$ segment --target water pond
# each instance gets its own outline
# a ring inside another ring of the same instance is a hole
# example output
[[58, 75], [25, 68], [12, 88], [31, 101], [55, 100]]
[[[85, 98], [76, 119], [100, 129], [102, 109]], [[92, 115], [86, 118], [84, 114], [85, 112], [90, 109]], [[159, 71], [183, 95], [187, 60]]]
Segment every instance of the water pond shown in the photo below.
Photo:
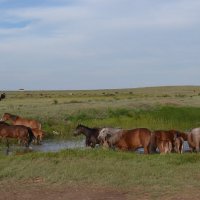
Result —
[[[44, 140], [41, 145], [31, 145], [29, 150], [27, 151], [27, 148], [14, 144], [10, 145], [9, 152], [5, 146], [1, 146], [1, 152], [5, 153], [6, 154], [20, 153], [24, 153], [30, 151], [37, 152], [57, 152], [64, 149], [73, 149], [80, 148], [84, 149], [85, 147], [85, 141], [83, 140], [58, 140], [60, 141], [52, 140]], [[185, 152], [189, 151], [189, 147], [187, 142], [184, 142], [184, 150]], [[144, 153], [144, 152], [143, 148], [141, 148], [137, 150], [137, 153]]]

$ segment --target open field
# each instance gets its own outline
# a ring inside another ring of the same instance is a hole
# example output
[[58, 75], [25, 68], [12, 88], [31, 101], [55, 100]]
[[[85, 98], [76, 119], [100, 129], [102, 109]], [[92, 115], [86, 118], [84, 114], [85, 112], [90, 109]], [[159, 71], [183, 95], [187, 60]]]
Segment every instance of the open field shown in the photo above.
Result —
[[49, 133], [47, 137], [53, 137], [52, 132], [55, 131], [59, 133], [61, 138], [70, 138], [75, 127], [79, 123], [83, 123], [89, 126], [116, 126], [124, 128], [141, 127], [147, 127], [151, 129], [170, 128], [178, 128], [182, 130], [187, 130], [194, 126], [200, 125], [199, 120], [199, 112], [197, 111], [200, 106], [200, 87], [192, 86], [182, 87], [168, 87], [146, 88], [135, 89], [113, 90], [81, 91], [28, 91], [6, 92], [7, 96], [5, 100], [0, 102], [0, 115], [7, 112], [29, 118], [37, 119], [42, 122], [43, 129]]
[[[131, 152], [121, 152], [98, 149], [83, 149], [65, 150], [55, 153], [40, 153], [14, 154], [10, 156], [0, 155], [0, 190], [2, 195], [0, 199], [35, 199], [39, 198], [46, 199], [54, 199], [58, 197], [62, 199], [200, 199], [199, 188], [200, 190], [199, 176], [200, 154], [195, 154], [185, 153], [182, 155], [175, 154], [165, 155], [160, 155], [156, 154], [147, 156]], [[159, 129], [178, 129], [183, 131], [187, 131], [194, 127], [200, 126], [200, 87], [186, 86], [188, 87], [167, 87], [115, 90], [81, 91], [29, 91], [7, 92], [6, 100], [0, 101], [0, 115], [7, 112], [29, 118], [41, 120], [43, 129], [48, 133], [46, 138], [59, 139], [73, 139], [72, 133], [78, 123], [82, 123], [91, 127], [96, 126], [100, 127], [109, 126], [127, 128], [142, 127], [146, 127], [152, 130]], [[59, 135], [54, 135], [53, 131], [59, 132]], [[39, 193], [43, 193], [42, 196], [38, 196]], [[29, 192], [23, 192], [24, 189]]]
[[[200, 197], [199, 189], [200, 187], [199, 176], [200, 154], [186, 154], [182, 155], [172, 154], [163, 156], [161, 155], [151, 155], [147, 156], [134, 153], [108, 151], [104, 150], [66, 150], [56, 153], [36, 153], [23, 155], [9, 156], [0, 156], [0, 191], [6, 187], [8, 191], [12, 193], [13, 186], [18, 193], [22, 186], [31, 192], [38, 188], [49, 188], [49, 194], [53, 190], [54, 194], [65, 186], [63, 193], [69, 193], [67, 188], [78, 189], [73, 196], [78, 192], [80, 186], [80, 196], [83, 189], [88, 192], [85, 199], [102, 199], [106, 199], [106, 188], [112, 188], [116, 195], [112, 194], [110, 199], [127, 199], [197, 199]], [[98, 196], [98, 190], [104, 189], [105, 193], [102, 192], [101, 196]], [[89, 193], [88, 188], [94, 190], [94, 192]], [[82, 196], [76, 199], [84, 199]], [[121, 196], [122, 193], [127, 195]], [[39, 193], [43, 193], [41, 189]], [[9, 184], [11, 188], [9, 189]], [[117, 198], [117, 196], [122, 198]]]

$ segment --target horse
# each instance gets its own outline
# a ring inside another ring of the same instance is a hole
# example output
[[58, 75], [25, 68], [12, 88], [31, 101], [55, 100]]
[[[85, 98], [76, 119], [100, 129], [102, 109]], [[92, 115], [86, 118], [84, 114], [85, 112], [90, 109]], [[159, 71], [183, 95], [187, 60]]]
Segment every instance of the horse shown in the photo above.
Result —
[[167, 153], [174, 152], [181, 153], [180, 149], [182, 148], [184, 140], [187, 140], [187, 134], [176, 130], [157, 130], [152, 133], [152, 139], [151, 143], [152, 151], [154, 151], [155, 152], [158, 147], [160, 153]]
[[82, 134], [85, 135], [86, 138], [85, 143], [86, 147], [90, 146], [91, 147], [93, 148], [97, 145], [95, 144], [100, 144], [100, 142], [98, 138], [99, 133], [101, 129], [102, 128], [90, 128], [86, 126], [79, 124], [76, 128], [74, 132], [74, 136], [77, 136]]
[[32, 128], [32, 131], [36, 139], [35, 141], [38, 145], [39, 144], [41, 143], [43, 138], [45, 134], [45, 132], [39, 129], [34, 128], [33, 130]]
[[21, 125], [10, 125], [4, 122], [0, 122], [0, 137], [5, 138], [7, 141], [7, 145], [9, 149], [8, 137], [9, 138], [15, 138], [23, 142], [26, 146], [27, 147], [29, 147], [30, 144], [35, 137], [32, 132], [31, 128]]
[[175, 140], [175, 151], [178, 153], [182, 154], [183, 152], [183, 147], [184, 141], [183, 137], [177, 137]]
[[2, 93], [0, 96], [0, 102], [3, 98], [4, 100], [6, 96], [5, 93]]
[[195, 128], [191, 130], [188, 134], [188, 142], [189, 146], [193, 152], [194, 151], [199, 152], [200, 148], [200, 128]]
[[127, 130], [116, 128], [103, 128], [100, 132], [98, 138], [103, 144], [103, 146], [105, 145], [110, 147], [114, 147], [119, 149], [122, 150], [135, 150], [142, 147], [144, 148], [144, 153], [149, 155], [150, 151], [151, 136], [151, 132], [149, 129], [145, 128], [139, 128]]
[[10, 121], [12, 125], [23, 125], [29, 127], [33, 129], [36, 129], [34, 128], [41, 130], [41, 123], [37, 122], [39, 121], [34, 120], [26, 119], [19, 116], [8, 113], [4, 113], [4, 115], [2, 117], [1, 121]]

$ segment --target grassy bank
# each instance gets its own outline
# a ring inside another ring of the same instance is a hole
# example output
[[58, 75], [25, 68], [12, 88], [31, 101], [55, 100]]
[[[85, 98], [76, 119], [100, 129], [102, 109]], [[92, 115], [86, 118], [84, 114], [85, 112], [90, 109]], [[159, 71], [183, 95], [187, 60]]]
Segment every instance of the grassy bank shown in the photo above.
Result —
[[163, 156], [159, 155], [152, 155], [146, 156], [133, 153], [129, 153], [100, 150], [67, 150], [57, 153], [35, 153], [17, 156], [0, 156], [0, 181], [5, 182], [27, 181], [30, 180], [39, 179], [48, 184], [56, 183], [61, 184], [65, 183], [70, 184], [81, 184], [118, 187], [129, 189], [136, 187], [143, 189], [153, 196], [158, 197], [163, 193], [167, 192], [171, 194], [179, 192], [188, 188], [192, 189], [196, 189], [200, 187], [199, 178], [199, 174], [200, 154], [186, 154], [182, 155], [172, 154]]

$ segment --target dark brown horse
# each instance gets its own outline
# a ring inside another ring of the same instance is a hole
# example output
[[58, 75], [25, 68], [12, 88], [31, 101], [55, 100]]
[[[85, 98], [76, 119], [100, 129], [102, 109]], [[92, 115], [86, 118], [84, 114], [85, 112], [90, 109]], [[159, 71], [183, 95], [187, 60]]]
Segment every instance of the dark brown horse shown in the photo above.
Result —
[[98, 138], [99, 133], [101, 129], [102, 128], [90, 128], [86, 126], [79, 124], [76, 128], [76, 130], [74, 132], [74, 136], [77, 136], [82, 134], [85, 135], [86, 138], [85, 143], [86, 147], [89, 146], [93, 148], [97, 145], [95, 144], [100, 144], [100, 142]]
[[150, 152], [151, 132], [149, 129], [145, 128], [139, 128], [130, 130], [126, 130], [113, 128], [104, 128], [100, 131], [98, 139], [102, 141], [103, 145], [111, 147], [115, 147], [122, 150], [135, 150], [142, 147], [144, 148], [144, 152], [145, 154], [149, 154]]
[[4, 100], [6, 96], [5, 93], [2, 93], [0, 96], [0, 102], [3, 98]]
[[14, 125], [23, 125], [29, 127], [33, 129], [36, 129], [34, 128], [41, 130], [41, 123], [37, 122], [39, 121], [34, 120], [26, 119], [16, 115], [13, 115], [9, 113], [4, 113], [3, 118], [2, 116], [2, 121], [9, 121]]
[[35, 138], [31, 129], [31, 128], [21, 125], [8, 125], [8, 124], [4, 122], [0, 122], [0, 136], [1, 138], [5, 138], [7, 140], [7, 144], [9, 148], [8, 138], [14, 138], [19, 140], [23, 142], [28, 148], [30, 144], [34, 138]]

